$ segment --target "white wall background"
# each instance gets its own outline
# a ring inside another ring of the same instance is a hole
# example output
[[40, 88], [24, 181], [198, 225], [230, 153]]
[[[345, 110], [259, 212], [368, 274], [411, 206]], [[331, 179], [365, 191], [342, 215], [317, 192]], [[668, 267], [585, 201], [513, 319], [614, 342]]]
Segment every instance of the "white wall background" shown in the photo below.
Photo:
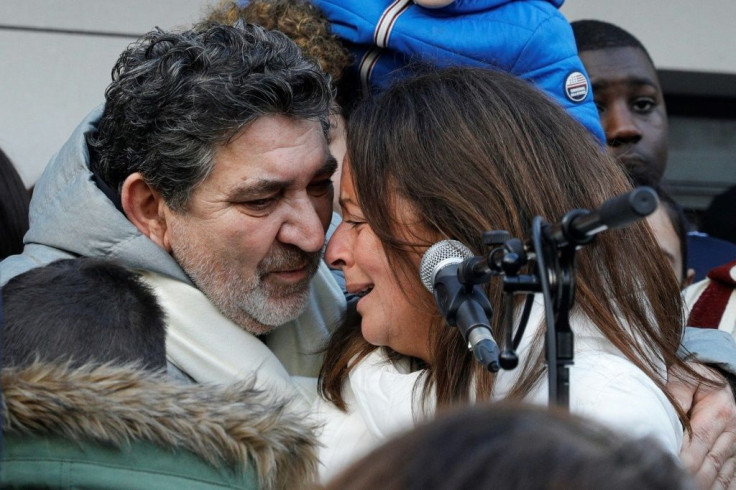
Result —
[[638, 38], [647, 49], [659, 69], [672, 69], [736, 74], [736, 52], [732, 24], [736, 16], [736, 1], [732, 0], [566, 0], [560, 11], [571, 21], [586, 19], [603, 20], [621, 26]]
[[[110, 71], [120, 52], [139, 35], [156, 26], [167, 28], [189, 24], [201, 17], [211, 1], [205, 0], [0, 0], [0, 146], [15, 163], [25, 182], [30, 185], [38, 178], [49, 158], [63, 143], [77, 124], [89, 110], [102, 102], [104, 89], [110, 80]], [[732, 38], [731, 22], [736, 16], [736, 1], [729, 0], [568, 0], [561, 10], [569, 19], [594, 18], [611, 21], [624, 27], [641, 39], [660, 68], [736, 73], [736, 52]]]
[[[38, 178], [50, 157], [56, 152], [85, 115], [104, 100], [104, 90], [110, 80], [110, 72], [119, 54], [139, 36], [157, 26], [165, 29], [189, 24], [201, 17], [208, 2], [201, 0], [0, 0], [0, 146], [15, 164], [28, 186]], [[54, 32], [50, 30], [66, 30], [74, 32]]]

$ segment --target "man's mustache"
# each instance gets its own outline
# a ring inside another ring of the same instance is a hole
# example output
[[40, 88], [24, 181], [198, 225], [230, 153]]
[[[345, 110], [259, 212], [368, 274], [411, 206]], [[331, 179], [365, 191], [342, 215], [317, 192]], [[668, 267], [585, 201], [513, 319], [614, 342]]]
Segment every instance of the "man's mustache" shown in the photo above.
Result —
[[320, 252], [306, 252], [296, 246], [284, 245], [279, 245], [271, 249], [269, 253], [259, 264], [257, 269], [258, 275], [262, 277], [269, 273], [295, 270], [307, 267], [310, 276], [317, 270], [321, 256]]

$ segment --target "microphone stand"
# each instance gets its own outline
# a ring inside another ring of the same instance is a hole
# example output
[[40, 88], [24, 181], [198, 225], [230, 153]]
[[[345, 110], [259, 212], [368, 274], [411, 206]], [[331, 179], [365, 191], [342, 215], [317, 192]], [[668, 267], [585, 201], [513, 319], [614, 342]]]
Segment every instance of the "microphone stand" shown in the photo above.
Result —
[[[576, 283], [575, 276], [576, 263], [575, 256], [577, 249], [593, 241], [596, 235], [605, 230], [623, 227], [653, 212], [659, 204], [655, 191], [648, 187], [639, 187], [628, 193], [612, 198], [593, 211], [575, 209], [568, 212], [558, 224], [547, 223], [538, 215], [531, 222], [531, 241], [525, 243], [501, 230], [486, 231], [483, 236], [484, 245], [494, 248], [484, 257], [473, 257], [466, 259], [458, 270], [458, 276], [463, 284], [487, 282], [492, 276], [502, 276], [506, 307], [506, 346], [500, 357], [500, 367], [505, 370], [514, 369], [518, 364], [518, 357], [515, 352], [523, 336], [532, 306], [534, 293], [542, 293], [546, 326], [545, 337], [545, 354], [548, 370], [548, 389], [549, 403], [569, 409], [569, 368], [574, 362], [574, 336], [569, 324], [569, 316], [574, 304]], [[519, 325], [513, 340], [513, 298], [515, 294], [527, 294]], [[530, 265], [528, 274], [520, 274], [521, 268]]]
[[574, 364], [574, 336], [569, 323], [569, 313], [574, 304], [575, 280], [575, 257], [576, 247], [572, 245], [563, 245], [557, 250], [557, 245], [548, 234], [549, 226], [543, 224], [542, 218], [538, 216], [533, 219], [532, 230], [532, 240], [537, 267], [537, 274], [544, 299], [546, 328], [545, 337], [545, 355], [548, 367], [548, 395], [550, 403], [569, 409], [569, 367]]

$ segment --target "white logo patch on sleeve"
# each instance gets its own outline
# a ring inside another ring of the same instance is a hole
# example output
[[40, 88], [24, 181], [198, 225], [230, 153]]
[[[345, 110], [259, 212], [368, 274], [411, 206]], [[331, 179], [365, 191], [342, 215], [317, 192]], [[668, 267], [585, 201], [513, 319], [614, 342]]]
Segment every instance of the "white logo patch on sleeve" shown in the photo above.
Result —
[[578, 71], [573, 71], [566, 77], [564, 86], [565, 94], [568, 99], [574, 102], [582, 102], [587, 97], [589, 90], [589, 83], [585, 75]]

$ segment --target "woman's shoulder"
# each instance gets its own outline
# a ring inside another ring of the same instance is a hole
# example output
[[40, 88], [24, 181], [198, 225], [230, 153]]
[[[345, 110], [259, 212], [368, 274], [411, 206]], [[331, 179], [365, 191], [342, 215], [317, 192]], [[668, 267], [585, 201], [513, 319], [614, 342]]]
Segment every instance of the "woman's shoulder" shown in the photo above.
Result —
[[627, 358], [614, 352], [598, 351], [587, 351], [577, 357], [570, 373], [570, 408], [574, 413], [592, 418], [608, 426], [622, 431], [636, 437], [652, 436], [674, 454], [678, 454], [682, 441], [683, 429], [675, 409], [662, 389], [640, 368]]
[[[665, 448], [677, 455], [682, 441], [682, 428], [676, 411], [664, 392], [648, 374], [627, 357], [585, 316], [578, 313], [571, 316], [571, 327], [574, 333], [574, 363], [570, 369], [570, 408], [573, 413], [591, 418], [609, 427], [637, 437], [652, 436], [660, 441]], [[528, 402], [541, 404], [548, 404], [548, 386], [546, 376], [525, 398]], [[666, 370], [663, 362], [652, 352], [650, 357], [655, 365], [651, 366], [662, 382], [666, 382]], [[512, 380], [502, 379], [502, 386], [513, 384], [515, 376], [511, 375]], [[534, 335], [525, 336], [525, 348]], [[533, 319], [542, 318], [533, 314]], [[539, 314], [539, 307], [533, 311]]]

